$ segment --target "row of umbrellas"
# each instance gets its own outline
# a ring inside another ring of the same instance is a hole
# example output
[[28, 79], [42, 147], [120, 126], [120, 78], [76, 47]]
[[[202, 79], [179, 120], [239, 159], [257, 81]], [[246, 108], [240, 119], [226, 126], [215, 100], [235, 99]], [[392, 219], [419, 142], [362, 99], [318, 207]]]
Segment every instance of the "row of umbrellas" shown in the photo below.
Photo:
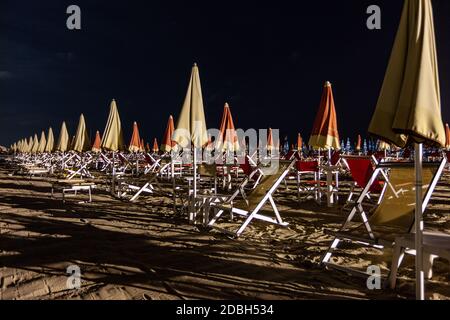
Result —
[[[81, 113], [79, 120], [75, 136], [74, 135], [71, 141], [66, 124], [63, 120], [58, 139], [55, 144], [53, 131], [50, 126], [47, 136], [43, 130], [39, 140], [37, 134], [27, 139], [22, 139], [11, 146], [11, 150], [29, 153], [47, 153], [55, 151], [64, 152], [72, 150], [78, 152], [82, 152], [90, 150], [94, 152], [99, 152], [102, 150], [110, 150], [112, 151], [123, 150], [124, 146], [119, 114], [115, 100], [113, 99], [110, 105], [110, 112], [104, 134], [102, 139], [99, 131], [97, 131], [92, 146], [88, 135], [85, 118]], [[134, 122], [132, 136], [128, 150], [131, 152], [144, 151], [145, 149], [149, 150], [149, 144], [145, 148], [143, 139], [139, 139], [139, 130], [136, 122]], [[155, 137], [152, 150], [156, 152], [160, 150], [159, 149], [157, 141]], [[170, 117], [168, 126], [173, 126], [173, 119]]]

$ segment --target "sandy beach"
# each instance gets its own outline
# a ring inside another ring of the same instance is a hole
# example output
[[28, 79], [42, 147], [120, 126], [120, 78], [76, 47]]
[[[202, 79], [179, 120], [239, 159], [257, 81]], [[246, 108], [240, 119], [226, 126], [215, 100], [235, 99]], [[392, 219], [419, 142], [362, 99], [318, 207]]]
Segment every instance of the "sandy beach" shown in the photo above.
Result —
[[[12, 176], [5, 170], [0, 171], [0, 299], [248, 299], [414, 299], [414, 257], [408, 255], [400, 269], [397, 289], [368, 290], [366, 286], [366, 279], [341, 272], [322, 268], [317, 264], [332, 238], [324, 232], [338, 229], [345, 217], [339, 206], [328, 208], [326, 204], [318, 205], [312, 199], [298, 204], [295, 190], [281, 187], [275, 199], [282, 215], [289, 225], [285, 228], [255, 222], [236, 240], [218, 232], [205, 230], [189, 224], [186, 218], [173, 213], [172, 200], [168, 197], [150, 196], [133, 203], [115, 199], [100, 188], [95, 190], [92, 203], [78, 203], [84, 196], [69, 199], [64, 205], [60, 198], [52, 199], [50, 195], [50, 185], [45, 178], [28, 178], [21, 176]], [[382, 251], [356, 245], [347, 245], [333, 260], [364, 271], [368, 265], [380, 265], [385, 276], [390, 266], [392, 252], [389, 248]], [[432, 197], [425, 220], [426, 228], [450, 232], [450, 174], [446, 172]], [[433, 280], [427, 281], [427, 296], [432, 299], [450, 299], [450, 279], [449, 266], [447, 260], [435, 259]], [[68, 289], [66, 283], [69, 275], [65, 270], [72, 265], [79, 266], [81, 273], [81, 289]]]

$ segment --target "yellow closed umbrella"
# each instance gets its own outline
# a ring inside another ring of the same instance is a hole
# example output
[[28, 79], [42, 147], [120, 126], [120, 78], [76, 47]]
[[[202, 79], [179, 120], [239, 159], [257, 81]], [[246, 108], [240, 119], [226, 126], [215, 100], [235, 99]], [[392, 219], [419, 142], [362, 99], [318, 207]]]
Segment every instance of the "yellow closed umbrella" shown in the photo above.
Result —
[[421, 143], [425, 142], [441, 146], [445, 145], [445, 133], [441, 113], [439, 78], [434, 29], [432, 6], [430, 0], [405, 0], [401, 20], [375, 111], [371, 120], [369, 128], [370, 133], [403, 148], [410, 142]]
[[202, 94], [201, 86], [198, 67], [194, 63], [192, 70], [190, 79], [186, 95], [177, 124], [176, 129], [173, 136], [173, 140], [183, 147], [189, 147], [191, 142], [195, 148], [202, 148], [208, 141]]
[[25, 152], [27, 153], [31, 153], [32, 151], [32, 149], [34, 141], [32, 136], [30, 136], [28, 140], [27, 148]]
[[33, 139], [32, 146], [32, 147], [30, 151], [31, 153], [35, 153], [38, 152], [39, 148], [39, 142], [37, 134], [35, 134]]
[[402, 15], [377, 105], [369, 127], [369, 132], [386, 141], [392, 142], [399, 147], [404, 147], [409, 143], [415, 143], [415, 177], [416, 181], [415, 220], [416, 276], [416, 299], [424, 299], [424, 281], [422, 235], [423, 231], [422, 214], [422, 143], [427, 143], [443, 147], [445, 143], [445, 131], [441, 114], [439, 78], [431, 0], [405, 0]]
[[46, 138], [45, 133], [43, 130], [41, 133], [41, 137], [40, 139], [38, 148], [37, 152], [42, 153], [45, 151], [46, 142]]
[[115, 193], [115, 176], [116, 174], [114, 162], [115, 162], [115, 152], [122, 150], [124, 150], [123, 134], [122, 130], [120, 117], [117, 106], [116, 101], [113, 99], [110, 104], [110, 111], [102, 138], [101, 144], [101, 148], [104, 150], [113, 151], [113, 159], [111, 163], [112, 169], [112, 175], [110, 192], [113, 194]]
[[69, 149], [69, 134], [66, 125], [66, 124], [63, 120], [61, 127], [58, 140], [54, 151], [65, 152]]
[[391, 149], [390, 144], [382, 140], [379, 140], [378, 147], [378, 151], [389, 151]]
[[[201, 86], [198, 67], [195, 63], [192, 68], [190, 80], [185, 98], [177, 124], [177, 127], [173, 135], [173, 141], [177, 142], [181, 147], [190, 149], [192, 143], [194, 147], [193, 173], [194, 175], [193, 184], [193, 197], [196, 198], [197, 194], [197, 149], [201, 148], [208, 143], [208, 137], [205, 118], [202, 94]], [[191, 222], [193, 218], [193, 212], [191, 209], [189, 217]]]
[[103, 150], [114, 151], [124, 150], [123, 134], [121, 126], [121, 122], [120, 117], [117, 106], [116, 102], [113, 98], [110, 105], [110, 111], [105, 129], [102, 138], [101, 146]]
[[54, 137], [52, 128], [50, 126], [47, 137], [47, 142], [45, 147], [44, 152], [51, 153], [53, 151], [54, 147]]
[[74, 141], [72, 144], [72, 150], [79, 152], [84, 152], [89, 150], [91, 146], [90, 145], [90, 140], [87, 131], [85, 119], [83, 114], [81, 114], [79, 120], [76, 133], [75, 136]]

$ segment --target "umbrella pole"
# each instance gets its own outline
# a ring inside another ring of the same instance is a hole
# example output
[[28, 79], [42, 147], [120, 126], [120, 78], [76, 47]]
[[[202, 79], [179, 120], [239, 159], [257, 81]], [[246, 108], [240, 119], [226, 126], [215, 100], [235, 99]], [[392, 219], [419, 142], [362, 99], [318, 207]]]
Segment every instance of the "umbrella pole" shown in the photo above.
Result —
[[113, 150], [112, 159], [112, 176], [111, 189], [110, 191], [113, 196], [115, 193], [115, 153]]
[[422, 209], [422, 157], [423, 145], [415, 143], [415, 167], [416, 191], [415, 224], [415, 241], [416, 255], [415, 259], [416, 267], [416, 300], [424, 300], [424, 282], [423, 259], [423, 238], [422, 240], [423, 232]]
[[334, 203], [334, 201], [332, 191], [332, 181], [331, 162], [331, 148], [328, 148], [328, 162], [326, 174], [327, 184], [327, 205], [328, 207], [332, 207]]
[[195, 204], [197, 193], [197, 149], [194, 145], [193, 167], [193, 172], [194, 176], [193, 181], [193, 193], [191, 203], [190, 223], [194, 223], [195, 219]]

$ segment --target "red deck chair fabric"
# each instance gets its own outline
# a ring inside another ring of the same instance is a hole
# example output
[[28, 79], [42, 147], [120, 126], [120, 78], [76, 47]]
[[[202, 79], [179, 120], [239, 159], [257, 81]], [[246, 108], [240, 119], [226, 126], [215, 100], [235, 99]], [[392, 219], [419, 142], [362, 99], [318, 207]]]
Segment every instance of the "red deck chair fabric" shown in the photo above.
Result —
[[330, 162], [332, 166], [334, 166], [339, 162], [341, 154], [341, 151], [334, 151], [331, 156]]
[[244, 162], [244, 163], [239, 164], [239, 166], [243, 171], [246, 176], [249, 176], [251, 174], [252, 170], [252, 168], [249, 161], [247, 157], [245, 157]]
[[385, 158], [385, 152], [383, 151], [378, 151], [374, 153], [374, 157], [376, 158], [377, 161], [383, 160], [381, 159]]
[[301, 158], [299, 151], [290, 150], [284, 157], [285, 160], [290, 160], [294, 158], [294, 157], [298, 160], [302, 159]]
[[319, 161], [315, 160], [305, 161], [299, 161], [301, 160], [297, 161], [295, 165], [297, 170], [297, 174], [301, 174], [314, 173], [314, 179], [312, 180], [307, 180], [302, 182], [303, 184], [310, 185], [317, 185], [319, 184], [321, 186], [326, 185], [326, 181], [322, 181], [320, 180], [320, 176], [318, 176], [319, 171]]
[[128, 163], [129, 161], [120, 153], [118, 153], [118, 157], [122, 165], [124, 165]]
[[319, 170], [319, 164], [317, 160], [312, 160], [314, 161], [297, 161], [296, 164], [297, 171], [302, 172], [318, 172]]
[[147, 163], [149, 164], [153, 164], [154, 162], [148, 154], [144, 154], [144, 158]]
[[[369, 181], [374, 171], [371, 159], [361, 158], [363, 159], [345, 159], [348, 165], [353, 179], [361, 188], [364, 188]], [[381, 192], [383, 187], [381, 180], [376, 179], [372, 185], [369, 190], [377, 193]]]

